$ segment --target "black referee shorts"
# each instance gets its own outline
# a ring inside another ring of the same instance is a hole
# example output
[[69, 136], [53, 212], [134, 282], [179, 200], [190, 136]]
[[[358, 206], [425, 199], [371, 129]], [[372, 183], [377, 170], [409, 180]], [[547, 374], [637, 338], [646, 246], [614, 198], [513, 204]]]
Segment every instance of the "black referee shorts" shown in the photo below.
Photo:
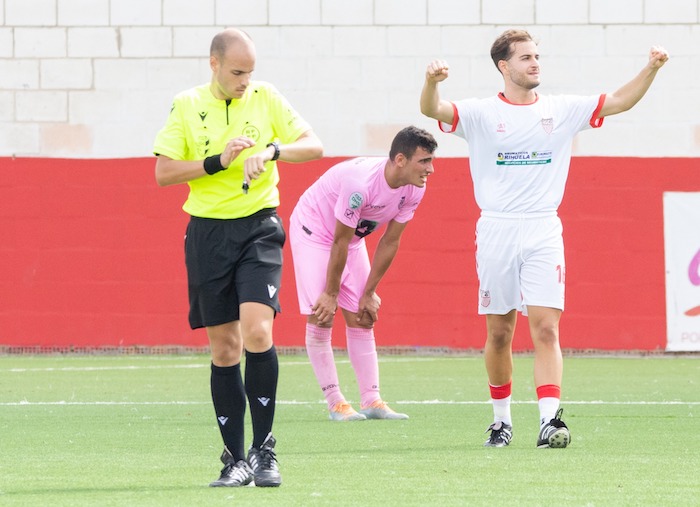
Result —
[[287, 236], [275, 209], [264, 209], [248, 217], [228, 220], [191, 217], [185, 237], [185, 261], [187, 270], [190, 307], [189, 322], [192, 329], [223, 324], [240, 319], [239, 304], [246, 302], [255, 302], [265, 304], [273, 308], [276, 313], [280, 311], [279, 298], [282, 264], [282, 249]]

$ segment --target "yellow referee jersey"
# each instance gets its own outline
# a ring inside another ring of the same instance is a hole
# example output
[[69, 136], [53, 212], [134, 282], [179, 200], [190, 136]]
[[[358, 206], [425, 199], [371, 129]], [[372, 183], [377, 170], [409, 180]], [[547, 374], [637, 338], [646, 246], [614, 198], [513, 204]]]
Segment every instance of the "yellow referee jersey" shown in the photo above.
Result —
[[207, 157], [221, 153], [229, 140], [239, 136], [246, 136], [254, 140], [257, 145], [242, 152], [226, 170], [187, 182], [191, 190], [182, 208], [191, 215], [206, 218], [231, 219], [249, 216], [263, 208], [277, 207], [279, 203], [279, 175], [276, 162], [269, 162], [260, 178], [251, 182], [249, 192], [245, 195], [241, 189], [244, 178], [243, 169], [244, 160], [249, 156], [265, 149], [268, 143], [277, 140], [282, 144], [294, 142], [301, 134], [312, 129], [280, 93], [269, 83], [252, 81], [241, 99], [222, 100], [213, 97], [208, 83], [180, 93], [174, 98], [170, 114], [166, 123], [157, 135], [153, 150], [156, 155], [164, 155], [176, 160], [202, 160]]

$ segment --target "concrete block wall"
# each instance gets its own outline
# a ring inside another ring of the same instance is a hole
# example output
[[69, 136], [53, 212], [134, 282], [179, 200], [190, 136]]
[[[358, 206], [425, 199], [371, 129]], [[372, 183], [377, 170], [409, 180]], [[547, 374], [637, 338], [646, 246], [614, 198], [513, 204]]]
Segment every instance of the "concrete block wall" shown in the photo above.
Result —
[[490, 95], [501, 89], [501, 79], [487, 55], [493, 39], [506, 27], [523, 27], [539, 38], [543, 76], [542, 93], [594, 94], [613, 91], [633, 77], [644, 65], [650, 45], [664, 45], [673, 56], [643, 101], [628, 113], [607, 119], [603, 129], [582, 133], [575, 142], [574, 153], [581, 156], [697, 157], [700, 147], [700, 0], [413, 0], [0, 0], [0, 156], [91, 158], [149, 157], [153, 138], [167, 116], [172, 96], [180, 90], [209, 80], [208, 50], [211, 37], [224, 26], [237, 26], [248, 30], [258, 45], [257, 79], [272, 81], [310, 122], [325, 143], [327, 156], [384, 154], [392, 136], [401, 127], [411, 122], [437, 133], [442, 157], [468, 156], [468, 147], [458, 139], [438, 133], [435, 123], [419, 114], [418, 99], [427, 62], [440, 56], [451, 63], [451, 76], [442, 88], [445, 98]]

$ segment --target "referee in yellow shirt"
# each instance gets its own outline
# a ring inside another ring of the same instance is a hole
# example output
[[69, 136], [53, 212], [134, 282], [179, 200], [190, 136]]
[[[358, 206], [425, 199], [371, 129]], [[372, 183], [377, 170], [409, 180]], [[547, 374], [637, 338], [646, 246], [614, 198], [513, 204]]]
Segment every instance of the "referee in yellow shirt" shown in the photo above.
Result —
[[[180, 93], [174, 99], [167, 122], [157, 135], [153, 150], [157, 157], [155, 175], [158, 186], [188, 183], [190, 191], [183, 208], [191, 217], [186, 231], [185, 250], [190, 307], [189, 322], [192, 329], [205, 327], [211, 347], [211, 392], [215, 413], [224, 444], [222, 475], [209, 486], [245, 486], [254, 482], [258, 486], [280, 486], [281, 480], [274, 449], [275, 440], [272, 434], [278, 377], [278, 360], [272, 337], [273, 319], [280, 309], [278, 294], [281, 279], [282, 249], [286, 235], [276, 211], [279, 201], [277, 160], [302, 162], [323, 157], [323, 146], [309, 125], [271, 84], [251, 79], [256, 60], [255, 45], [245, 32], [227, 28], [213, 38], [210, 52], [211, 82]], [[250, 406], [254, 440], [246, 456], [244, 446], [244, 419], [247, 400]], [[246, 355], [245, 381], [241, 372], [240, 363], [244, 348]]]

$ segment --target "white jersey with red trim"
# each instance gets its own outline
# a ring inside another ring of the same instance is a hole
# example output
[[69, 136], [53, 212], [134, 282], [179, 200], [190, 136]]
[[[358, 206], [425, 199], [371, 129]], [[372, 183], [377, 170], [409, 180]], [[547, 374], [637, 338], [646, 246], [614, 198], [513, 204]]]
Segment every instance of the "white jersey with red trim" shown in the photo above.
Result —
[[602, 125], [603, 119], [597, 117], [606, 96], [538, 96], [534, 103], [523, 105], [511, 104], [503, 94], [485, 99], [467, 99], [453, 103], [455, 118], [452, 127], [440, 122], [440, 128], [446, 132], [452, 132], [466, 140], [470, 148], [470, 167], [477, 205], [484, 211], [503, 213], [526, 213], [555, 212], [562, 200], [569, 169], [573, 137], [581, 130]]

